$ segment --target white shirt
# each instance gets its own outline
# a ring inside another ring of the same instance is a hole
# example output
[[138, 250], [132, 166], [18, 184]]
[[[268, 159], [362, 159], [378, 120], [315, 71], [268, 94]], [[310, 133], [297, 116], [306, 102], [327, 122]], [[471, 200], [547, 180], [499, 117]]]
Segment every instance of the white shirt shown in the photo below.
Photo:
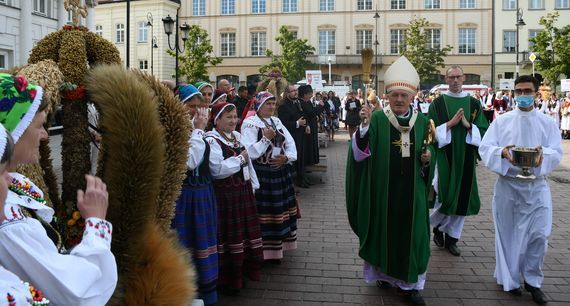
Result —
[[206, 148], [205, 139], [204, 141], [205, 132], [200, 129], [194, 129], [190, 137], [189, 141], [189, 151], [187, 157], [187, 166], [188, 170], [194, 170], [200, 165], [203, 160]]
[[[252, 160], [255, 160], [265, 154], [269, 146], [273, 146], [271, 141], [264, 136], [258, 141], [258, 136], [259, 130], [266, 127], [264, 122], [256, 115], [249, 117], [243, 122], [241, 130], [242, 130], [242, 136], [241, 141], [247, 150], [249, 155]], [[285, 139], [284, 143], [285, 155], [288, 159], [288, 163], [291, 163], [297, 160], [297, 150], [293, 139], [289, 132], [278, 118], [273, 116], [265, 120], [268, 122], [273, 121], [277, 129], [283, 131], [283, 135]], [[276, 133], [280, 133], [277, 130]]]

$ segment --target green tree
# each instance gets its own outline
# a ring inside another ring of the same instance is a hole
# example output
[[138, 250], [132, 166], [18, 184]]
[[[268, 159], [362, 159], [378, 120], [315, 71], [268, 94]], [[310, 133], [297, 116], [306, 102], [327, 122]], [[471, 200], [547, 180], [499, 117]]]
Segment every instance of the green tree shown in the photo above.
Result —
[[278, 67], [280, 68], [285, 79], [291, 82], [297, 82], [305, 77], [305, 70], [309, 69], [314, 65], [306, 59], [310, 55], [314, 54], [315, 48], [310, 45], [307, 39], [300, 39], [295, 36], [293, 32], [288, 31], [287, 26], [282, 26], [279, 30], [279, 35], [276, 39], [280, 46], [282, 51], [282, 55], [277, 55], [271, 50], [266, 50], [266, 56], [271, 57], [271, 63], [262, 66], [259, 71], [264, 74], [274, 67]]
[[[215, 66], [221, 63], [222, 59], [212, 55], [213, 49], [208, 33], [198, 25], [190, 25], [190, 29], [188, 33], [188, 37], [185, 43], [185, 51], [181, 54], [179, 54], [179, 66], [178, 71], [181, 78], [185, 77], [187, 82], [192, 83], [199, 81], [208, 79], [208, 66]], [[175, 55], [175, 51], [167, 50], [168, 54], [174, 57]]]
[[538, 71], [551, 82], [551, 86], [555, 89], [559, 78], [562, 75], [570, 76], [570, 43], [570, 25], [566, 25], [560, 28], [555, 25], [559, 16], [559, 12], [550, 13], [540, 19], [539, 24], [544, 28], [534, 37], [529, 40], [533, 43], [531, 50], [536, 54], [537, 58], [535, 64]]
[[405, 45], [400, 50], [401, 55], [406, 56], [416, 69], [420, 77], [421, 83], [435, 81], [439, 73], [439, 67], [444, 68], [444, 58], [452, 48], [452, 47], [448, 45], [444, 47], [440, 46], [435, 48], [431, 48], [431, 37], [427, 29], [429, 26], [429, 22], [424, 18], [415, 18], [410, 21], [409, 27], [405, 33]]

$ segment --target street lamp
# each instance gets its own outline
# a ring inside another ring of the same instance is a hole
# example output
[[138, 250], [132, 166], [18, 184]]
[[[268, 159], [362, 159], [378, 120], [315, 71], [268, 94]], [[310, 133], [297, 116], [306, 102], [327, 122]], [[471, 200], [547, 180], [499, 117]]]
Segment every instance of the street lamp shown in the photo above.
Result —
[[153, 34], [153, 16], [151, 12], [148, 12], [147, 15], [147, 21], [146, 26], [151, 28], [151, 35], [150, 35], [152, 39], [151, 38], [150, 42], [151, 50], [150, 48], [151, 57], [150, 65], [151, 71], [151, 75], [153, 75], [153, 57], [154, 51], [153, 49], [156, 45], [155, 37]]
[[375, 90], [377, 95], [378, 93], [378, 47], [379, 43], [378, 38], [378, 22], [380, 17], [379, 15], [377, 5], [376, 7], [376, 11], [374, 16], [373, 17], [375, 20], [376, 27], [375, 30], [375, 43], [374, 41], [375, 49], [375, 76], [374, 81], [375, 79]]
[[517, 1], [516, 22], [516, 52], [516, 70], [515, 77], [518, 78], [519, 74], [519, 32], [520, 28], [526, 25], [526, 24], [522, 18], [523, 14], [522, 9], [518, 7], [518, 1]]
[[[178, 68], [179, 63], [178, 58], [179, 53], [183, 53], [185, 49], [185, 43], [187, 39], [190, 26], [186, 22], [181, 26], [179, 26], [179, 9], [178, 7], [175, 21], [170, 15], [162, 19], [164, 27], [165, 33], [167, 35], [168, 45], [171, 50], [175, 51], [175, 80], [178, 86], [179, 75]], [[170, 40], [170, 35], [174, 32], [175, 34], [175, 41], [174, 46], [171, 45]], [[180, 48], [179, 33], [180, 33], [182, 41], [182, 48]], [[176, 28], [173, 27], [176, 26]]]
[[332, 86], [331, 72], [331, 68], [332, 60], [330, 56], [328, 58], [328, 78], [329, 86]]

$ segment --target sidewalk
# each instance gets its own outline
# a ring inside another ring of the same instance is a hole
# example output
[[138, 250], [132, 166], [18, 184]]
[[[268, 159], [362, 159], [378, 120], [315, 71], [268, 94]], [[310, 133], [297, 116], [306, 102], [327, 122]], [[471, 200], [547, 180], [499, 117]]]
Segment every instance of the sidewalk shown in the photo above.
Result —
[[[286, 253], [282, 265], [264, 265], [262, 282], [248, 281], [238, 297], [221, 296], [219, 305], [357, 305], [403, 305], [402, 299], [392, 290], [381, 290], [373, 284], [366, 284], [362, 278], [362, 260], [357, 256], [358, 240], [349, 227], [345, 206], [344, 183], [348, 134], [342, 131], [326, 149], [321, 149], [321, 153], [327, 156], [328, 172], [322, 175], [323, 183], [301, 190], [300, 199], [302, 218], [299, 222], [297, 251]], [[491, 210], [491, 199], [496, 176], [480, 164], [477, 168], [478, 182], [482, 205], [480, 215], [467, 218], [462, 238], [459, 244], [462, 251], [462, 257], [455, 257], [431, 244], [432, 252], [424, 296], [428, 305], [535, 305], [526, 291], [522, 297], [513, 297], [496, 284], [493, 277], [494, 265], [494, 231]], [[550, 183], [554, 206], [552, 234], [550, 238], [548, 254], [544, 265], [545, 279], [543, 289], [550, 301], [548, 305], [570, 305], [570, 140], [564, 142], [565, 156], [561, 165], [553, 174]], [[318, 182], [318, 173], [311, 179]]]

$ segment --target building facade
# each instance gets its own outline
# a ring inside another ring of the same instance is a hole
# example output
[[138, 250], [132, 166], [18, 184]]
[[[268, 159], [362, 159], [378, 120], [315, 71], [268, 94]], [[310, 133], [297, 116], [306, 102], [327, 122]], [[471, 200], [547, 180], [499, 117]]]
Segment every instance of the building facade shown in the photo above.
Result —
[[48, 34], [62, 27], [69, 21], [69, 15], [65, 10], [63, 4], [64, 0], [0, 0], [0, 69], [8, 69], [26, 64], [31, 50], [38, 41]]
[[[495, 32], [495, 45], [494, 49], [495, 53], [495, 84], [498, 84], [499, 79], [512, 79], [516, 77], [517, 33], [518, 31], [518, 39], [519, 74], [532, 74], [532, 64], [529, 59], [532, 42], [528, 41], [539, 33], [543, 27], [539, 24], [540, 18], [555, 11], [559, 12], [560, 16], [555, 26], [560, 27], [569, 23], [570, 19], [570, 0], [495, 0], [495, 6], [494, 22]], [[517, 7], [520, 11], [524, 25], [520, 25], [517, 31]], [[542, 80], [542, 76], [536, 72], [537, 77]]]
[[[177, 1], [165, 0], [145, 0], [143, 1], [131, 1], [130, 24], [130, 38], [129, 67], [136, 68], [149, 72], [161, 79], [173, 79], [175, 68], [175, 58], [167, 54], [169, 40], [165, 34], [162, 19], [169, 15], [174, 19], [180, 5]], [[119, 51], [124, 64], [126, 65], [127, 32], [126, 21], [126, 1], [99, 1], [96, 11], [94, 23], [94, 32], [100, 35], [116, 45]], [[170, 38], [170, 44], [174, 47], [174, 34]]]
[[[259, 68], [270, 60], [265, 55], [265, 50], [270, 49], [279, 54], [279, 47], [275, 39], [281, 26], [286, 26], [300, 38], [306, 38], [316, 50], [316, 55], [309, 59], [320, 67], [324, 80], [328, 79], [329, 59], [331, 63], [331, 81], [349, 83], [355, 88], [362, 86], [362, 72], [360, 52], [365, 47], [376, 49], [374, 42], [378, 34], [378, 70], [380, 89], [386, 68], [398, 57], [399, 49], [404, 45], [404, 34], [410, 20], [416, 16], [430, 21], [431, 47], [450, 45], [454, 48], [445, 60], [446, 66], [458, 64], [463, 66], [467, 77], [467, 83], [480, 84], [489, 84], [491, 79], [492, 27], [492, 0], [397, 0], [387, 1], [365, 0], [317, 0], [313, 1], [293, 0], [182, 0], [180, 17], [189, 24], [198, 24], [207, 30], [212, 40], [215, 55], [223, 58], [223, 63], [210, 69], [210, 82], [227, 77], [235, 86], [255, 82], [259, 77]], [[380, 19], [373, 19], [377, 9]], [[376, 70], [373, 60], [372, 73]]]

